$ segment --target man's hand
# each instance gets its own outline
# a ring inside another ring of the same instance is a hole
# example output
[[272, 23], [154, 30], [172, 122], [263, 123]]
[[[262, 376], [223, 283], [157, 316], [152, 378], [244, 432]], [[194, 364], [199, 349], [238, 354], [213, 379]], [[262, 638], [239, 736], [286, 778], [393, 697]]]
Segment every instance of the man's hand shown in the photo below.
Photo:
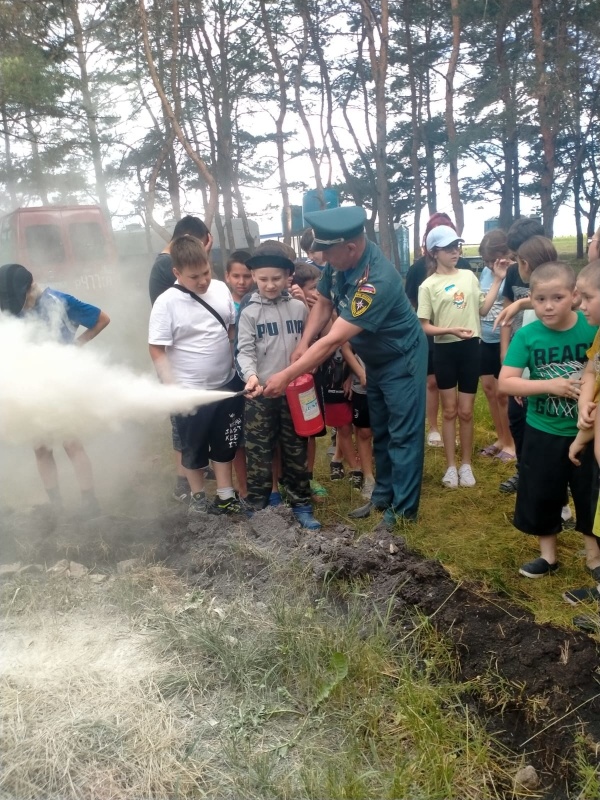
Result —
[[277, 397], [283, 395], [287, 387], [290, 382], [286, 375], [285, 370], [284, 370], [269, 377], [263, 389], [263, 393], [265, 397]]
[[260, 386], [258, 378], [255, 374], [248, 379], [245, 385], [245, 393], [248, 398], [253, 398], [257, 397], [262, 394], [264, 388]]
[[292, 353], [290, 359], [290, 363], [294, 363], [302, 357], [307, 351], [309, 346], [306, 342], [300, 341], [300, 342]]

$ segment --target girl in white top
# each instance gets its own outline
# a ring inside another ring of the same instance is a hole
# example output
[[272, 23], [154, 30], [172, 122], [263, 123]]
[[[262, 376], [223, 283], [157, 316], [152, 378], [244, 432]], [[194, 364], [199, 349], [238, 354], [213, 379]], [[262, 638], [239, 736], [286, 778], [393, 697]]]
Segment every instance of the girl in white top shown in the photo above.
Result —
[[[420, 286], [417, 313], [425, 333], [434, 336], [434, 370], [441, 397], [443, 415], [442, 435], [448, 468], [441, 483], [448, 488], [471, 487], [476, 483], [471, 466], [473, 438], [473, 409], [479, 376], [481, 324], [481, 317], [486, 315], [496, 299], [500, 285], [505, 276], [508, 261], [498, 260], [493, 267], [494, 279], [486, 296], [481, 291], [474, 272], [457, 269], [456, 264], [460, 255], [460, 245], [463, 241], [450, 226], [438, 226], [427, 235], [426, 248], [433, 272]], [[457, 416], [459, 425], [462, 465], [457, 471], [455, 445]]]

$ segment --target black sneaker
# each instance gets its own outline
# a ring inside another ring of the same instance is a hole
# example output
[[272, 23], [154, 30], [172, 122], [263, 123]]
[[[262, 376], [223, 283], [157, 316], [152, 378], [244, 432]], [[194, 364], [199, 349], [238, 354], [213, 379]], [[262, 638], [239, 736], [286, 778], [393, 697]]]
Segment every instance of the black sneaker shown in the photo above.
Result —
[[516, 493], [518, 488], [519, 479], [519, 475], [520, 474], [516, 473], [504, 481], [499, 485], [499, 490], [504, 493]]
[[363, 472], [359, 470], [354, 470], [349, 473], [349, 481], [352, 488], [360, 490], [362, 488], [363, 480]]
[[600, 601], [600, 593], [596, 587], [582, 587], [584, 588], [569, 590], [563, 594], [563, 599], [567, 602], [574, 606], [580, 603], [591, 602], [596, 602]]
[[549, 564], [544, 558], [540, 557], [523, 565], [519, 570], [519, 574], [526, 577], [535, 579], [552, 574], [558, 570], [559, 566], [558, 562], [554, 564]]
[[330, 461], [330, 478], [332, 481], [337, 480], [342, 480], [345, 476], [344, 465], [340, 462]]
[[243, 514], [248, 507], [246, 503], [236, 495], [232, 497], [223, 500], [216, 496], [212, 504], [208, 508], [208, 513], [215, 515], [230, 514]]
[[199, 492], [191, 495], [190, 502], [188, 508], [188, 515], [193, 516], [206, 514], [208, 511], [208, 501], [204, 492]]
[[172, 495], [172, 498], [176, 501], [182, 503], [189, 503], [192, 493], [187, 478], [180, 476], [178, 476]]

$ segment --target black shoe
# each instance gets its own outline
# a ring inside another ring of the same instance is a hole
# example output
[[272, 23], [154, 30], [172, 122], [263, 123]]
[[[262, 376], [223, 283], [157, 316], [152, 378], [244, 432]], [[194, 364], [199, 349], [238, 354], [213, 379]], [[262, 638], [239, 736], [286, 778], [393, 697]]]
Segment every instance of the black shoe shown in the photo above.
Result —
[[197, 515], [203, 515], [207, 513], [208, 507], [208, 502], [204, 492], [199, 492], [191, 495], [188, 510], [188, 515], [193, 517]]
[[353, 510], [348, 513], [347, 517], [354, 519], [362, 519], [366, 518], [370, 516], [371, 512], [375, 507], [371, 501], [368, 501], [366, 504]]
[[248, 507], [246, 503], [239, 498], [237, 494], [232, 497], [223, 500], [216, 496], [212, 504], [208, 506], [208, 514], [219, 515], [225, 514], [232, 515], [238, 515], [244, 513]]
[[500, 484], [499, 489], [501, 492], [510, 494], [517, 492], [519, 480], [519, 475], [520, 474], [516, 473], [504, 481]]
[[330, 461], [330, 480], [342, 480], [345, 476], [344, 465], [340, 462]]
[[526, 577], [535, 579], [552, 574], [558, 570], [559, 566], [558, 562], [554, 564], [549, 564], [544, 558], [540, 557], [525, 564], [519, 569], [519, 574]]
[[600, 593], [596, 587], [582, 587], [584, 588], [569, 590], [563, 594], [563, 599], [567, 602], [574, 606], [586, 602], [596, 602], [600, 601]]
[[352, 470], [349, 474], [349, 481], [352, 488], [359, 490], [362, 488], [363, 480], [363, 472], [360, 470]]

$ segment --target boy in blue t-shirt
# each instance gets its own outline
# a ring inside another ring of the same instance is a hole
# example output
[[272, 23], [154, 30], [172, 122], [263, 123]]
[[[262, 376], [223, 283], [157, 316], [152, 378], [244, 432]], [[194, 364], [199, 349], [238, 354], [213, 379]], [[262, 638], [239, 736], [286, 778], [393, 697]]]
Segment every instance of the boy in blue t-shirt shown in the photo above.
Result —
[[582, 313], [574, 310], [575, 275], [571, 267], [560, 262], [552, 262], [538, 267], [532, 274], [530, 281], [531, 303], [538, 319], [517, 331], [509, 347], [499, 378], [499, 390], [509, 395], [529, 398], [513, 525], [524, 533], [538, 537], [541, 556], [521, 567], [518, 572], [525, 577], [536, 578], [555, 572], [559, 566], [557, 559], [557, 535], [562, 529], [561, 511], [566, 491], [570, 488], [576, 512], [576, 527], [584, 536], [587, 566], [592, 569], [600, 565], [600, 549], [593, 533], [593, 514], [590, 492], [592, 482], [593, 452], [585, 453], [581, 459], [581, 466], [576, 466], [569, 460], [569, 448], [577, 434], [578, 407], [577, 402], [581, 389], [581, 376], [587, 353], [597, 329], [589, 324]]
[[[47, 328], [50, 337], [62, 343], [82, 346], [99, 334], [110, 322], [108, 315], [97, 307], [83, 302], [68, 294], [48, 288], [43, 289], [34, 282], [32, 274], [21, 264], [7, 264], [0, 267], [0, 310], [26, 320], [37, 320]], [[79, 439], [72, 439], [62, 444], [73, 465], [82, 496], [83, 511], [94, 516], [100, 509], [95, 495], [91, 462]], [[58, 480], [58, 473], [52, 449], [44, 445], [34, 448], [39, 473], [51, 503], [58, 511], [63, 507]], [[85, 327], [85, 331], [76, 337], [78, 326]]]

